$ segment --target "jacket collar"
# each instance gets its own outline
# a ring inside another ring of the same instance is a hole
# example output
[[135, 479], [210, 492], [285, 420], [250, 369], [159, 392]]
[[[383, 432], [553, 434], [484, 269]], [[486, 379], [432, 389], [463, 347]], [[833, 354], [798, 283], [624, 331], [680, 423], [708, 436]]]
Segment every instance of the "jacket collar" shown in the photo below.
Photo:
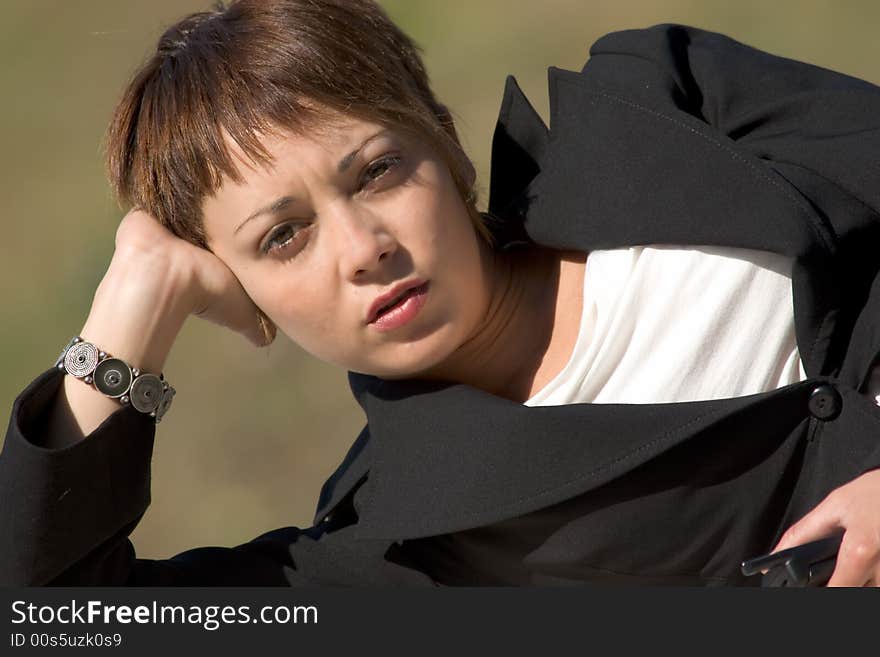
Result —
[[[833, 239], [814, 210], [770, 169], [699, 120], [673, 108], [663, 94], [622, 94], [593, 79], [587, 68], [581, 73], [549, 68], [551, 127], [549, 132], [511, 75], [507, 79], [493, 141], [489, 208], [500, 249], [531, 241], [551, 248], [592, 250], [653, 243], [723, 245], [772, 251], [795, 258], [793, 285], [796, 331], [804, 362], [808, 375], [819, 375], [824, 362], [832, 295], [807, 277], [809, 272], [834, 252]], [[672, 404], [581, 404], [529, 407], [462, 384], [446, 385], [414, 380], [392, 381], [349, 371], [350, 386], [369, 422], [342, 465], [322, 489], [316, 521], [360, 483], [358, 535], [364, 538], [413, 538], [467, 529], [527, 513], [599, 486], [721, 421], [730, 421], [755, 405], [793, 399], [801, 418], [808, 383], [747, 397]]]
[[[553, 505], [608, 483], [698, 434], [726, 426], [725, 441], [733, 434], [744, 445], [761, 443], [769, 447], [802, 419], [812, 385], [805, 382], [761, 395], [675, 404], [571, 404], [559, 406], [526, 406], [462, 384], [439, 384], [425, 381], [387, 382], [368, 375], [350, 373], [349, 378], [357, 399], [367, 415], [373, 443], [369, 464], [362, 462], [359, 467], [369, 469], [358, 509], [359, 520], [355, 534], [360, 538], [408, 539], [454, 532], [498, 522]], [[767, 404], [785, 431], [771, 421], [757, 429], [748, 423]]]

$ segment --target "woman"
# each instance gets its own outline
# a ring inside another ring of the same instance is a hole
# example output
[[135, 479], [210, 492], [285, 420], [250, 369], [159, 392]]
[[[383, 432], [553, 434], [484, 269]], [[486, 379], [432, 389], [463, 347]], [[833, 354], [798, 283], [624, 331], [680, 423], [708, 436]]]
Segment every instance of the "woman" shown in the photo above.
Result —
[[[841, 528], [846, 531], [832, 584], [861, 585], [878, 580], [876, 409], [864, 391], [873, 356], [875, 200], [871, 177], [851, 173], [869, 159], [877, 89], [859, 81], [759, 53], [716, 35], [674, 26], [609, 35], [595, 45], [583, 73], [551, 70], [552, 137], [510, 79], [493, 145], [490, 211], [485, 218], [474, 210], [473, 175], [445, 108], [434, 98], [412, 45], [371, 2], [247, 2], [190, 17], [168, 31], [121, 101], [110, 128], [109, 169], [118, 194], [135, 207], [118, 227], [115, 253], [80, 336], [57, 367], [38, 377], [17, 400], [2, 458], [3, 499], [23, 499], [3, 509], [3, 580], [13, 583], [164, 584], [518, 584], [610, 582], [742, 584], [739, 561], [770, 548], [787, 526], [813, 508], [779, 543], [787, 547]], [[279, 528], [237, 548], [198, 548], [164, 561], [136, 560], [128, 536], [148, 506], [153, 420], [167, 409], [174, 391], [159, 376], [174, 340], [190, 313], [209, 318], [264, 345], [278, 328], [310, 353], [346, 368], [369, 422], [322, 493], [314, 528]], [[694, 305], [649, 304], [675, 263], [679, 291], [689, 279], [725, 291], [723, 321], [701, 325]], [[76, 370], [90, 348], [117, 358], [112, 368]], [[588, 323], [603, 288], [617, 325]], [[665, 322], [686, 316], [674, 333], [694, 339], [658, 342]], [[792, 127], [822, 128], [823, 140], [804, 140]], [[603, 354], [582, 347], [601, 333]], [[679, 363], [689, 340], [688, 368]]]

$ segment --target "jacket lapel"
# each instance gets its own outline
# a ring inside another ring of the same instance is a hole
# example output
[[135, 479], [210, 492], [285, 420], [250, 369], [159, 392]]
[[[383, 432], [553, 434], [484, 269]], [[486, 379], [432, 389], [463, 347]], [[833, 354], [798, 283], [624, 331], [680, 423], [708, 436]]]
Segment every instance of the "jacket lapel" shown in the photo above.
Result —
[[[834, 255], [834, 239], [812, 207], [758, 158], [696, 118], [670, 107], [670, 101], [654, 92], [624, 95], [595, 81], [588, 68], [582, 73], [549, 69], [551, 129], [547, 129], [512, 77], [508, 77], [493, 143], [489, 211], [500, 249], [531, 241], [551, 248], [591, 250], [657, 243], [730, 246], [771, 251], [794, 258], [793, 287], [796, 332], [806, 370], [810, 377], [822, 375], [835, 304], [832, 282], [818, 283], [809, 276]], [[359, 439], [346, 461], [324, 488], [316, 518], [331, 508], [368, 472], [360, 497], [358, 536], [400, 539], [440, 534], [488, 524], [536, 510], [599, 486], [722, 421], [744, 414], [757, 404], [774, 403], [792, 410], [786, 421], [794, 427], [803, 417], [808, 382], [750, 397], [670, 404], [576, 404], [531, 408], [464, 385], [442, 385], [421, 381], [389, 381], [350, 371], [351, 388], [367, 416], [370, 431]]]
[[501, 521], [558, 503], [607, 483], [685, 441], [731, 421], [745, 421], [763, 405], [773, 409], [777, 424], [769, 423], [762, 429], [736, 432], [742, 449], [774, 449], [775, 443], [802, 420], [811, 385], [805, 382], [757, 396], [672, 404], [573, 404], [558, 406], [526, 406], [462, 384], [451, 385], [412, 381], [384, 381], [372, 376], [351, 373], [350, 378], [355, 395], [368, 416], [374, 439], [368, 477], [363, 489], [356, 535], [361, 538], [407, 539], [454, 532]]

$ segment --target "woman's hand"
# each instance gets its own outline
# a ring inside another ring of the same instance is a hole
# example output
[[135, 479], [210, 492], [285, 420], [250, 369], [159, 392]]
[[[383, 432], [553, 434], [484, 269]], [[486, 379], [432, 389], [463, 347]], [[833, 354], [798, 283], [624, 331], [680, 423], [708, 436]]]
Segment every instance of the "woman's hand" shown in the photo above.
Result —
[[827, 586], [880, 586], [880, 469], [870, 471], [834, 490], [818, 505], [785, 532], [773, 552], [797, 546], [823, 537], [839, 529], [845, 530], [839, 551], [836, 566]]
[[224, 263], [212, 253], [177, 237], [150, 215], [140, 209], [133, 209], [121, 221], [117, 230], [115, 259], [140, 262], [149, 261], [159, 262], [171, 272], [176, 282], [174, 286], [179, 292], [191, 313], [241, 334], [257, 346], [266, 346], [275, 339], [275, 327], [252, 302], [234, 275]]
[[[161, 373], [169, 353], [186, 319], [193, 313], [242, 334], [257, 346], [269, 345], [274, 337], [274, 327], [261, 314], [231, 271], [214, 255], [175, 236], [144, 211], [134, 209], [125, 216], [118, 227], [113, 258], [95, 293], [89, 314], [79, 336], [144, 372]], [[90, 434], [112, 413], [119, 409], [119, 403], [70, 377], [65, 377], [63, 390], [50, 411], [49, 428], [43, 439], [43, 445], [50, 448], [64, 447]]]

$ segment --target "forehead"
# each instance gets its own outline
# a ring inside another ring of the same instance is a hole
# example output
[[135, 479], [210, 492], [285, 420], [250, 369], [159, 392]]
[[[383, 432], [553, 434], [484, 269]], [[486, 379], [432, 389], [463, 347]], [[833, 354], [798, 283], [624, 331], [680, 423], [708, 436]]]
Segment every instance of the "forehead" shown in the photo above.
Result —
[[223, 133], [224, 141], [240, 179], [235, 180], [224, 174], [217, 189], [203, 199], [202, 205], [204, 226], [209, 239], [227, 232], [227, 224], [234, 219], [238, 221], [281, 195], [297, 195], [308, 192], [300, 185], [304, 171], [318, 169], [331, 175], [336, 172], [339, 162], [371, 137], [378, 134], [401, 134], [379, 122], [337, 112], [326, 111], [300, 129], [276, 128], [255, 135], [269, 160], [265, 163], [254, 160], [228, 131]]
[[[235, 165], [237, 173], [246, 180], [275, 173], [281, 162], [293, 162], [310, 158], [331, 157], [347, 153], [373, 134], [389, 129], [379, 122], [330, 110], [324, 110], [305, 125], [297, 128], [275, 127], [268, 131], [254, 133], [268, 157], [268, 162], [264, 163], [254, 160], [228, 131], [223, 131], [224, 143]], [[223, 186], [231, 183], [228, 177], [223, 176]]]

